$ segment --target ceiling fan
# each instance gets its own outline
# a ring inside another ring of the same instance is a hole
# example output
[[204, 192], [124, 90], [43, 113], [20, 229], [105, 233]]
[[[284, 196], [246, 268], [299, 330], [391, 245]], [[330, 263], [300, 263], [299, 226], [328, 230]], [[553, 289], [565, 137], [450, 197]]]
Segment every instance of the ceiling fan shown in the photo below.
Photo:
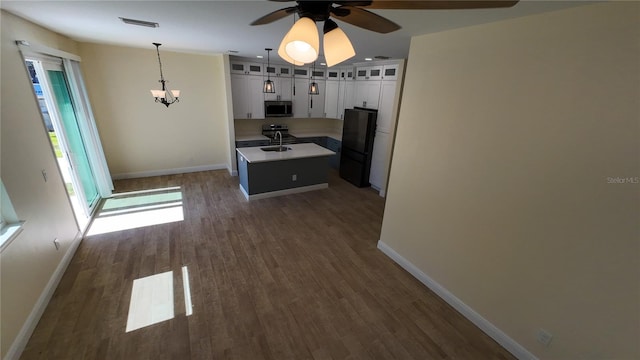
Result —
[[[392, 32], [401, 29], [400, 25], [366, 9], [480, 9], [513, 7], [519, 0], [416, 0], [412, 1], [398, 0], [376, 0], [362, 1], [358, 0], [346, 1], [341, 0], [325, 1], [296, 1], [297, 5], [283, 8], [265, 15], [253, 21], [251, 25], [262, 25], [271, 23], [295, 13], [300, 18], [285, 36], [280, 45], [278, 53], [284, 60], [295, 65], [301, 65], [315, 61], [319, 54], [319, 39], [315, 23], [320, 21], [324, 22], [323, 37], [325, 60], [329, 67], [355, 56], [355, 51], [351, 43], [346, 35], [330, 17], [337, 19], [361, 28], [383, 34]], [[294, 0], [269, 0], [277, 2], [288, 2]]]
[[[400, 25], [365, 9], [472, 9], [505, 8], [514, 6], [519, 0], [491, 0], [487, 1], [481, 0], [417, 0], [413, 1], [393, 0], [347, 1], [333, 0], [335, 1], [297, 1], [297, 6], [287, 7], [270, 13], [253, 21], [250, 25], [264, 25], [278, 20], [296, 12], [301, 17], [307, 17], [315, 21], [325, 21], [331, 17], [374, 32], [383, 33], [389, 33], [400, 29]], [[277, 2], [289, 2], [294, 0], [269, 0]]]

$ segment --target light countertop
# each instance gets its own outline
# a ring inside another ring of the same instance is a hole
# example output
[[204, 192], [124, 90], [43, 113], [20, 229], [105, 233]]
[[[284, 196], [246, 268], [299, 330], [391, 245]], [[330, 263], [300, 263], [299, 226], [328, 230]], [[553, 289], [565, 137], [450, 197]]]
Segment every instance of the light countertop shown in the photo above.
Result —
[[336, 153], [313, 143], [306, 143], [302, 144], [294, 144], [282, 145], [292, 149], [284, 152], [270, 152], [261, 150], [261, 147], [253, 147], [237, 148], [236, 151], [250, 163], [266, 162], [271, 161], [288, 160], [302, 158], [328, 156], [335, 155]]

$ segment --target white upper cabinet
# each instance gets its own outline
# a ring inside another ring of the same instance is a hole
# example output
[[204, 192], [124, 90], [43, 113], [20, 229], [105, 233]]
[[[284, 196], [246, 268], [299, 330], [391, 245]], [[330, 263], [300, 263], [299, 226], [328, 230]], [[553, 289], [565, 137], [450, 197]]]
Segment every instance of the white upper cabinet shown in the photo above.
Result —
[[382, 80], [398, 80], [398, 75], [400, 64], [388, 64], [383, 66], [382, 73]]
[[377, 118], [377, 131], [387, 133], [391, 133], [392, 129], [395, 125], [395, 112], [394, 108], [397, 86], [396, 81], [382, 81], [381, 85]]
[[342, 103], [342, 109], [343, 110], [339, 111], [340, 115], [340, 119], [344, 119], [344, 109], [350, 109], [354, 108], [355, 104], [356, 83], [355, 80], [348, 79], [343, 81], [344, 87], [344, 93], [343, 97], [344, 101]]
[[250, 76], [238, 74], [231, 74], [231, 79], [234, 119], [260, 119], [264, 118], [264, 93], [262, 92], [263, 80], [262, 76]]
[[258, 75], [263, 76], [263, 69], [264, 65], [259, 63], [250, 62], [242, 61], [230, 61], [231, 73], [236, 74], [254, 75]]
[[375, 65], [373, 66], [360, 66], [356, 68], [356, 72], [355, 76], [356, 80], [382, 80], [382, 75], [383, 65]]
[[338, 110], [339, 108], [339, 100], [341, 99], [340, 88], [341, 82], [336, 79], [332, 80], [327, 80], [325, 86], [325, 113], [327, 118], [332, 118], [336, 119], [340, 118]]
[[[288, 101], [292, 100], [292, 77], [279, 77], [271, 75], [271, 81], [273, 81], [275, 89], [275, 93], [264, 93], [264, 100], [275, 101]], [[265, 80], [268, 78], [264, 75], [263, 80]]]
[[309, 93], [308, 95], [309, 79], [307, 78], [297, 77], [294, 79], [293, 86], [294, 84], [292, 97], [293, 101], [293, 118], [309, 118]]
[[292, 75], [292, 70], [290, 66], [284, 65], [272, 64], [268, 66], [265, 66], [265, 75], [269, 74], [269, 75], [277, 77], [291, 77]]
[[326, 80], [340, 80], [340, 76], [341, 72], [339, 68], [335, 68], [331, 69], [327, 69], [326, 72]]
[[309, 79], [311, 74], [310, 70], [308, 68], [302, 67], [294, 67], [293, 69], [293, 73], [294, 77], [298, 78], [302, 78]]
[[376, 81], [356, 80], [355, 98], [354, 107], [362, 107], [372, 109], [378, 109], [378, 104], [381, 86], [381, 81]]
[[355, 79], [355, 71], [353, 66], [349, 66], [341, 68], [340, 72], [340, 76], [341, 80], [347, 80], [347, 79], [351, 80]]

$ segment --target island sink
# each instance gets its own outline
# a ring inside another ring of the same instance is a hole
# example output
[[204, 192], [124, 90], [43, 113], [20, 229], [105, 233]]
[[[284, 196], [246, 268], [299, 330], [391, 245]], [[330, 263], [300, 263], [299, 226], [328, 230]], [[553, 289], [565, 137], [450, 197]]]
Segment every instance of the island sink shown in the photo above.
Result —
[[280, 146], [271, 146], [269, 147], [262, 147], [261, 149], [262, 151], [275, 152], [282, 152], [287, 151], [292, 149], [290, 147]]

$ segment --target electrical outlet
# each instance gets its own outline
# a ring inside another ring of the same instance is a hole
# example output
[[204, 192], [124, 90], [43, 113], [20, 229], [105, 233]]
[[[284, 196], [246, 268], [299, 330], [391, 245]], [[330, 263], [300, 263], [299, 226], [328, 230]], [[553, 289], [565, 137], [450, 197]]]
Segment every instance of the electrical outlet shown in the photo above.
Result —
[[53, 241], [54, 245], [57, 251], [58, 249], [59, 251], [60, 244], [58, 239], [56, 237]]
[[537, 342], [547, 347], [549, 346], [553, 338], [553, 335], [545, 330], [541, 328], [538, 331], [536, 336]]
[[294, 174], [292, 176], [292, 181], [297, 181], [297, 176], [298, 175]]

